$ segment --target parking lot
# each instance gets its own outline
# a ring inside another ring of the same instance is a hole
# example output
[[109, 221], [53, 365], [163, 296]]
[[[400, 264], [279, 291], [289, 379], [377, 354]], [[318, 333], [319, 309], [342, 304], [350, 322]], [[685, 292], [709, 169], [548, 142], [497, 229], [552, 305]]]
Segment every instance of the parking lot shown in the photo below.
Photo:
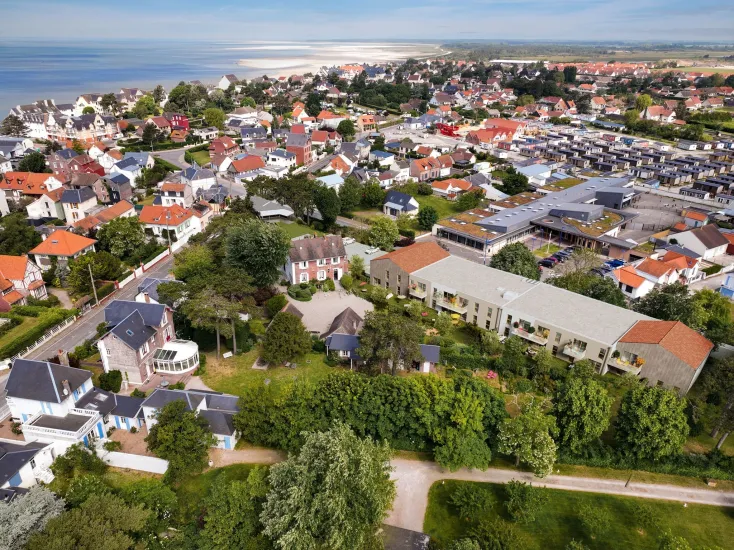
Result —
[[635, 206], [626, 211], [635, 213], [639, 216], [627, 224], [627, 228], [620, 232], [619, 238], [626, 239], [631, 239], [637, 242], [644, 242], [648, 240], [649, 236], [682, 221], [681, 210], [688, 207], [697, 205], [678, 199], [673, 199], [649, 193], [643, 193]]

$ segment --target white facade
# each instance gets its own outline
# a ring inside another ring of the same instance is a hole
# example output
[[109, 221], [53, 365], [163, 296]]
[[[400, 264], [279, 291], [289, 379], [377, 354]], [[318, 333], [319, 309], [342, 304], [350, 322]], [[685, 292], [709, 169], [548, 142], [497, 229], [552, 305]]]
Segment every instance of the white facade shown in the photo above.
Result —
[[76, 222], [86, 217], [90, 211], [96, 207], [97, 203], [97, 199], [95, 195], [80, 203], [72, 203], [66, 202], [62, 203], [64, 212], [65, 219], [70, 223]]
[[[47, 195], [42, 195], [40, 198], [26, 206], [26, 209], [29, 219], [56, 218], [62, 220], [66, 219], [65, 211], [60, 201], [54, 201]], [[0, 195], [2, 198], [0, 201], [4, 199], [4, 195]]]

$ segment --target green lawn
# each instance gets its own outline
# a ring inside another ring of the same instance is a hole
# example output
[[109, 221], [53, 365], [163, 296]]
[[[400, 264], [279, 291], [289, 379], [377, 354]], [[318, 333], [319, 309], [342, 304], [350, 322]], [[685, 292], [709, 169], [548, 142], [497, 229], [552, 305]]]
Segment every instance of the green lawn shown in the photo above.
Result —
[[536, 249], [532, 251], [537, 257], [541, 258], [545, 258], [563, 249], [559, 246], [554, 244], [547, 244], [547, 243]]
[[278, 222], [277, 224], [286, 232], [291, 239], [297, 237], [308, 234], [312, 234], [323, 235], [323, 232], [321, 232], [308, 226], [295, 223]]
[[435, 195], [418, 195], [415, 197], [421, 208], [422, 207], [431, 206], [437, 211], [440, 219], [456, 214], [461, 211], [456, 207], [456, 203]]
[[211, 160], [208, 151], [204, 150], [202, 151], [198, 151], [190, 153], [194, 161], [201, 166], [208, 164]]
[[304, 378], [315, 380], [325, 377], [338, 368], [328, 366], [324, 363], [325, 355], [316, 353], [310, 353], [293, 361], [298, 365], [296, 369], [281, 367], [271, 368], [266, 371], [251, 369], [259, 354], [259, 348], [254, 348], [250, 352], [217, 362], [213, 354], [207, 355], [207, 372], [202, 378], [207, 385], [214, 390], [235, 395], [241, 395], [245, 389], [263, 385], [267, 379], [276, 387], [281, 383]]
[[38, 317], [22, 317], [22, 323], [18, 325], [0, 337], [0, 348], [8, 344], [23, 334], [37, 326], [42, 321], [43, 317], [42, 315]]
[[[660, 533], [668, 530], [687, 539], [693, 548], [716, 546], [729, 549], [734, 525], [734, 517], [729, 508], [691, 504], [686, 507], [681, 503], [607, 495], [546, 489], [549, 499], [532, 524], [516, 524], [519, 530], [527, 536], [526, 550], [563, 550], [572, 539], [584, 542], [591, 550], [615, 548], [629, 550], [658, 548]], [[424, 523], [424, 532], [432, 537], [438, 548], [444, 548], [453, 540], [466, 536], [471, 529], [471, 524], [458, 516], [457, 512], [450, 502], [450, 496], [458, 485], [471, 482], [447, 480], [432, 485], [429, 494], [429, 502]], [[603, 509], [610, 520], [609, 528], [604, 535], [595, 540], [586, 533], [578, 517], [578, 511], [584, 504]], [[488, 517], [499, 516], [509, 521], [504, 508], [505, 493], [502, 484], [481, 484], [489, 490], [489, 498], [492, 505]], [[646, 529], [636, 524], [639, 517], [635, 507], [640, 503], [649, 507], [658, 523], [657, 527]]]
[[150, 195], [139, 201], [138, 204], [145, 206], [146, 205], [153, 205], [153, 203], [155, 199], [155, 195]]

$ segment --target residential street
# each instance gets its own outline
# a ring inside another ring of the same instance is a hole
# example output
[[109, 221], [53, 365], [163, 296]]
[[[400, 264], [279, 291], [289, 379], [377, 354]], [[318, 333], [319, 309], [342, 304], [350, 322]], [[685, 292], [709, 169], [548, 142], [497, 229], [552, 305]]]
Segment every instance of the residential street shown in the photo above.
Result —
[[[56, 335], [28, 355], [27, 359], [45, 359], [54, 355], [60, 349], [71, 350], [88, 338], [93, 338], [96, 333], [96, 328], [104, 319], [104, 307], [98, 307], [88, 312], [72, 326]], [[157, 277], [162, 278], [166, 277], [172, 265], [172, 257], [168, 256], [141, 277]], [[114, 299], [133, 300], [137, 292], [137, 286], [134, 282], [112, 294], [108, 301]]]

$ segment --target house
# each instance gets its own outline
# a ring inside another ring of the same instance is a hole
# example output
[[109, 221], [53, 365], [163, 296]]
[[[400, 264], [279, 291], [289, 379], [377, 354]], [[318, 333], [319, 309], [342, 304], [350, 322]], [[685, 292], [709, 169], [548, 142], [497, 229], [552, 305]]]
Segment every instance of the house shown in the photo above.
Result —
[[228, 156], [233, 156], [241, 152], [239, 145], [227, 135], [222, 137], [213, 139], [210, 143], [208, 150], [211, 158], [221, 155]]
[[516, 168], [517, 172], [526, 176], [529, 184], [535, 187], [541, 187], [545, 185], [547, 179], [551, 177], [552, 170], [548, 165], [542, 164], [530, 164], [532, 165], [518, 167]]
[[109, 189], [110, 202], [114, 204], [123, 200], [128, 201], [132, 199], [133, 193], [133, 188], [129, 179], [125, 176], [121, 174], [103, 178], [103, 184]]
[[328, 188], [333, 189], [338, 192], [340, 188], [344, 183], [344, 179], [340, 175], [336, 174], [332, 174], [330, 175], [324, 176], [317, 178], [317, 182], [318, 181]]
[[135, 429], [140, 430], [144, 425], [144, 420], [142, 408], [143, 399], [117, 394], [94, 387], [76, 402], [76, 409], [87, 414], [98, 412], [103, 418], [107, 429], [113, 428], [127, 430]]
[[288, 206], [273, 200], [268, 200], [251, 194], [250, 198], [252, 201], [254, 210], [261, 219], [266, 220], [289, 219], [294, 216], [294, 211]]
[[147, 277], [137, 285], [137, 293], [135, 297], [135, 301], [156, 304], [160, 303], [160, 300], [158, 292], [158, 286], [163, 283], [168, 283], [175, 282], [180, 283], [181, 281], [170, 279], [162, 279]]
[[155, 159], [153, 155], [149, 153], [145, 152], [128, 152], [124, 154], [123, 159], [134, 159], [137, 165], [142, 169], [150, 169], [154, 167], [155, 163]]
[[374, 150], [369, 152], [369, 162], [377, 162], [379, 166], [386, 167], [390, 167], [395, 160], [395, 155], [391, 153], [379, 150]]
[[625, 296], [632, 300], [636, 300], [643, 297], [655, 288], [655, 282], [638, 273], [634, 266], [629, 265], [613, 270], [608, 276], [614, 281]]
[[677, 270], [679, 280], [684, 284], [688, 285], [703, 278], [704, 274], [700, 269], [701, 265], [701, 258], [692, 256], [692, 252], [683, 253], [685, 249], [675, 247], [676, 249], [671, 248], [666, 251], [664, 255], [660, 258], [663, 262]]
[[99, 163], [87, 154], [81, 154], [69, 160], [69, 169], [71, 174], [82, 173], [91, 173], [99, 175], [101, 177], [105, 176], [105, 170]]
[[48, 236], [37, 246], [28, 253], [34, 256], [36, 265], [38, 265], [42, 271], [46, 271], [51, 267], [53, 258], [56, 258], [57, 262], [63, 265], [68, 264], [69, 259], [75, 259], [88, 252], [95, 250], [94, 245], [97, 241], [63, 230], [56, 230]]
[[690, 228], [697, 228], [707, 224], [709, 220], [707, 214], [698, 211], [690, 210], [686, 210], [683, 215], [684, 215], [684, 219], [683, 223]]
[[223, 75], [217, 84], [216, 87], [224, 91], [228, 90], [230, 86], [235, 85], [240, 81], [234, 74], [227, 74]]
[[280, 167], [291, 168], [296, 166], [296, 157], [295, 153], [280, 149], [276, 149], [268, 153], [267, 158], [267, 164]]
[[707, 260], [726, 253], [729, 242], [721, 233], [715, 224], [709, 224], [691, 230], [673, 234], [668, 237], [668, 242], [672, 244], [677, 244], [690, 250], [700, 255], [702, 259]]
[[109, 203], [110, 199], [108, 191], [101, 178], [96, 174], [83, 173], [79, 174], [74, 174], [71, 180], [70, 187], [73, 189], [91, 188], [95, 194], [99, 202], [105, 203]]
[[181, 207], [178, 203], [168, 206], [145, 205], [140, 212], [139, 218], [147, 234], [156, 236], [161, 243], [181, 241], [187, 241], [190, 236], [201, 231], [201, 223], [191, 209]]
[[218, 128], [214, 127], [208, 127], [206, 128], [201, 128], [193, 129], [193, 134], [200, 138], [204, 141], [210, 141], [218, 137], [219, 133]]
[[181, 129], [177, 129], [172, 131], [169, 138], [172, 142], [181, 144], [186, 143], [188, 136], [188, 131]]
[[[29, 219], [35, 220], [42, 219], [54, 219], [65, 220], [65, 215], [63, 206], [61, 201], [61, 197], [65, 189], [59, 188], [52, 191], [46, 192], [33, 202], [26, 206], [26, 210]], [[0, 194], [0, 200], [5, 200], [4, 195]]]
[[88, 232], [96, 229], [116, 218], [136, 217], [136, 211], [133, 205], [127, 201], [121, 201], [111, 206], [100, 211], [95, 214], [90, 215], [73, 224], [74, 228], [80, 228]]
[[373, 131], [377, 129], [377, 124], [375, 120], [375, 116], [368, 114], [364, 114], [357, 117], [356, 129], [360, 132]]
[[0, 443], [0, 497], [7, 505], [15, 496], [36, 485], [40, 482], [49, 483], [55, 478], [49, 468], [54, 459], [54, 455], [51, 444], [40, 442], [30, 442], [12, 441], [2, 439]]
[[435, 181], [431, 184], [434, 194], [441, 196], [450, 200], [454, 200], [461, 194], [468, 191], [472, 188], [472, 184], [466, 180], [453, 178], [449, 179]]
[[291, 241], [291, 246], [285, 268], [286, 276], [292, 284], [307, 282], [313, 279], [320, 281], [330, 278], [338, 280], [349, 271], [348, 259], [341, 236], [326, 236], [311, 238], [299, 238]]
[[331, 352], [336, 352], [341, 360], [349, 359], [350, 367], [354, 365], [354, 361], [362, 361], [356, 353], [356, 351], [359, 346], [359, 341], [358, 334], [361, 330], [364, 322], [360, 316], [350, 308], [347, 308], [335, 317], [327, 332], [320, 336], [325, 342], [327, 354]]
[[326, 130], [314, 130], [311, 135], [312, 145], [322, 147], [331, 146], [337, 148], [342, 144], [342, 137], [338, 132]]
[[237, 182], [248, 178], [248, 176], [257, 170], [265, 167], [265, 163], [261, 157], [254, 155], [248, 155], [248, 156], [238, 159], [232, 161], [228, 170], [228, 172]]
[[350, 159], [346, 154], [340, 154], [335, 156], [331, 160], [328, 165], [329, 169], [334, 170], [337, 176], [341, 177], [346, 175], [350, 173], [353, 169], [356, 163], [353, 159]]
[[235, 448], [238, 436], [234, 428], [234, 416], [239, 410], [237, 396], [208, 391], [156, 389], [142, 404], [145, 423], [148, 431], [155, 425], [158, 412], [167, 404], [176, 401], [183, 401], [186, 405], [186, 410], [193, 411], [198, 415], [207, 420], [211, 432], [216, 438], [215, 447], [229, 450]]
[[414, 217], [417, 215], [419, 208], [419, 204], [415, 198], [407, 194], [392, 190], [387, 192], [383, 205], [383, 213], [394, 218], [398, 217], [399, 215], [404, 214], [410, 217]]
[[110, 176], [121, 175], [127, 178], [130, 183], [135, 187], [137, 186], [137, 180], [142, 174], [143, 169], [138, 163], [135, 158], [127, 157], [113, 165], [110, 171]]
[[[124, 388], [129, 384], [139, 385], [146, 382], [156, 369], [153, 361], [154, 353], [168, 342], [175, 339], [175, 333], [172, 308], [162, 304], [122, 300], [113, 300], [104, 308], [104, 319], [109, 331], [97, 341], [97, 345], [105, 372], [118, 369], [123, 375]], [[193, 355], [189, 355], [185, 364], [179, 365], [179, 371], [185, 372], [191, 369], [188, 359], [195, 356], [198, 367], [198, 351]]]
[[77, 155], [77, 153], [71, 149], [62, 149], [64, 150], [54, 152], [46, 158], [48, 166], [59, 180], [63, 182], [68, 182], [71, 178], [71, 170], [69, 166], [69, 160]]
[[64, 210], [65, 218], [69, 223], [73, 223], [86, 217], [97, 205], [97, 197], [91, 187], [83, 187], [79, 189], [69, 189], [62, 192], [61, 201]]
[[21, 423], [25, 441], [52, 444], [56, 455], [63, 454], [68, 447], [77, 443], [92, 445], [96, 440], [107, 438], [102, 415], [95, 411], [81, 411], [76, 404], [93, 388], [92, 374], [88, 371], [52, 363], [18, 358], [14, 360], [5, 388], [6, 396], [12, 419]]
[[347, 118], [344, 117], [327, 110], [323, 110], [317, 115], [316, 119], [319, 124], [322, 128], [328, 128], [332, 130], [336, 130], [339, 124]]
[[7, 312], [14, 305], [26, 305], [28, 295], [39, 300], [45, 300], [48, 296], [45, 284], [42, 278], [42, 272], [36, 264], [26, 256], [20, 256], [0, 255], [0, 311]]
[[243, 143], [250, 143], [257, 140], [262, 140], [267, 139], [268, 133], [267, 129], [261, 126], [255, 127], [246, 127], [240, 129], [240, 136], [242, 139]]
[[184, 114], [171, 112], [164, 112], [163, 116], [169, 123], [171, 128], [175, 130], [189, 130], [190, 124], [188, 117]]
[[417, 159], [413, 159], [410, 164], [410, 176], [416, 179], [420, 182], [423, 182], [440, 177], [441, 168], [442, 166], [441, 161], [433, 157], [426, 157], [428, 158]]
[[180, 182], [190, 186], [194, 195], [198, 194], [200, 191], [209, 189], [217, 184], [217, 179], [216, 175], [212, 170], [205, 168], [201, 168], [193, 164], [181, 172], [180, 177]]
[[382, 286], [391, 290], [400, 296], [410, 296], [420, 299], [425, 298], [425, 290], [418, 287], [413, 288], [410, 284], [410, 275], [414, 272], [451, 255], [436, 243], [428, 241], [426, 242], [417, 242], [409, 246], [397, 249], [387, 254], [377, 257], [370, 262], [370, 271], [371, 283], [376, 286]]
[[310, 165], [313, 161], [312, 154], [312, 145], [310, 137], [304, 134], [289, 133], [286, 142], [286, 151], [293, 153], [296, 157], [296, 164], [299, 166], [305, 165], [306, 166]]
[[39, 197], [50, 191], [62, 188], [62, 183], [58, 178], [51, 174], [41, 174], [26, 172], [6, 172], [0, 181], [0, 189], [4, 194], [7, 201], [19, 202], [24, 196]]
[[191, 185], [185, 183], [165, 182], [160, 186], [160, 204], [165, 207], [171, 206], [176, 204], [184, 208], [188, 208], [192, 206], [194, 202], [194, 196]]

